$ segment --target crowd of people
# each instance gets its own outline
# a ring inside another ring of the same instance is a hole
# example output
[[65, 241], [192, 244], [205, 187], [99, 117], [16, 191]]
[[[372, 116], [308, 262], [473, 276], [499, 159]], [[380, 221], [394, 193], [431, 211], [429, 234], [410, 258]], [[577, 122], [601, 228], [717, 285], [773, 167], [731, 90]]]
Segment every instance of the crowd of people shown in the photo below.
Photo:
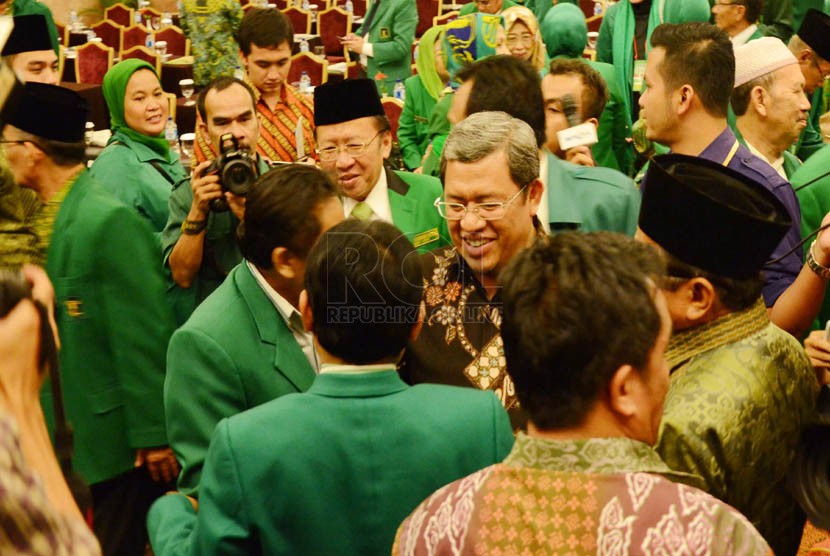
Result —
[[[242, 11], [235, 0], [183, 0], [181, 19], [193, 42], [198, 89], [196, 137], [192, 160], [183, 160], [164, 135], [170, 107], [155, 67], [131, 58], [109, 69], [101, 86], [111, 119], [111, 139], [92, 160], [85, 141], [88, 105], [76, 92], [59, 86], [54, 22], [36, 0], [10, 0], [14, 24], [1, 58], [16, 75], [0, 112], [0, 484], [0, 553], [42, 555], [372, 554], [667, 554], [816, 555], [830, 552], [830, 473], [826, 465], [830, 372], [830, 150], [821, 133], [830, 75], [830, 16], [823, 0], [625, 0], [607, 5], [594, 45], [577, 1], [476, 0], [463, 5], [458, 18], [414, 37], [419, 15], [414, 0], [371, 1], [361, 27], [340, 39], [364, 75], [325, 83], [305, 95], [288, 83], [294, 34], [286, 14], [265, 6]], [[401, 81], [406, 94], [398, 128], [393, 130], [381, 100]]]

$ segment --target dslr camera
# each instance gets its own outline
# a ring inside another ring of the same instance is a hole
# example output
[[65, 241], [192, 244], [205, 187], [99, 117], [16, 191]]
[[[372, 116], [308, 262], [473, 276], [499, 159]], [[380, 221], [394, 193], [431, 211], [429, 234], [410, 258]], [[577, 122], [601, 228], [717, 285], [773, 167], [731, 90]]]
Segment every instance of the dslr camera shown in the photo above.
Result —
[[[238, 196], [246, 196], [258, 178], [258, 173], [256, 159], [254, 155], [245, 150], [240, 149], [237, 139], [229, 132], [220, 137], [220, 154], [205, 171], [205, 174], [218, 173], [223, 191], [228, 191]], [[227, 211], [229, 207], [225, 199], [220, 198], [211, 203], [211, 208], [216, 212]]]

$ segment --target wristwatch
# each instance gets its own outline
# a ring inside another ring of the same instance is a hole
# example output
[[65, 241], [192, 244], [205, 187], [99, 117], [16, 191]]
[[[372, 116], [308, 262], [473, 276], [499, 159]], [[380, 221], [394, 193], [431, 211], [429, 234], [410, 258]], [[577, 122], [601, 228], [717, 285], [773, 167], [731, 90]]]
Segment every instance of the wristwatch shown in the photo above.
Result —
[[816, 259], [814, 255], [814, 248], [816, 241], [815, 239], [808, 250], [807, 263], [810, 269], [816, 274], [820, 277], [826, 280], [830, 278], [830, 268], [821, 265]]
[[192, 221], [192, 220], [185, 219], [182, 223], [181, 228], [181, 232], [186, 235], [197, 235], [203, 231], [207, 226], [207, 220]]

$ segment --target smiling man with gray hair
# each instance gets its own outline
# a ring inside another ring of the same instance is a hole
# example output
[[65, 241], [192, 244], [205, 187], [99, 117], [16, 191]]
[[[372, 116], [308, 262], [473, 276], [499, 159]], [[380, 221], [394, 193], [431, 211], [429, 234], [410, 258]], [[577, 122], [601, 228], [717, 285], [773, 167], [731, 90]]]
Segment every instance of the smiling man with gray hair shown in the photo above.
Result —
[[502, 300], [497, 281], [498, 274], [520, 251], [529, 246], [542, 231], [536, 215], [544, 187], [539, 178], [538, 148], [534, 132], [528, 124], [503, 112], [479, 112], [468, 117], [453, 127], [444, 147], [441, 164], [444, 193], [435, 203], [437, 210], [447, 221], [453, 246], [424, 255], [427, 319], [419, 338], [409, 343], [401, 365], [402, 376], [410, 383], [443, 383], [494, 391], [508, 410], [514, 428], [524, 425], [526, 419], [519, 409], [514, 386], [506, 372], [503, 345], [500, 333]]

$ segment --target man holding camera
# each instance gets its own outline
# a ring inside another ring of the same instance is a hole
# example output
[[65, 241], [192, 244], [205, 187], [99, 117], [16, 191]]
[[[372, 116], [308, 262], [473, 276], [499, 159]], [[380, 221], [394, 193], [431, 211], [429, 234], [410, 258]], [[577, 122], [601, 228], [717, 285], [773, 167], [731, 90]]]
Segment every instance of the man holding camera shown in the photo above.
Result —
[[[179, 324], [183, 323], [198, 304], [217, 288], [231, 269], [242, 260], [234, 233], [244, 210], [244, 197], [231, 192], [221, 180], [228, 156], [221, 156], [216, 162], [203, 162], [196, 166], [191, 177], [174, 186], [169, 203], [169, 220], [162, 234], [162, 247], [165, 264], [169, 269], [174, 284], [170, 284], [171, 301]], [[254, 155], [253, 150], [258, 141], [260, 126], [256, 115], [254, 93], [246, 83], [233, 77], [220, 77], [209, 83], [200, 95], [197, 108], [201, 117], [200, 129], [208, 135], [216, 152], [228, 154], [235, 152], [241, 156], [229, 157], [236, 163], [255, 160], [254, 178], [268, 171], [268, 164], [258, 155]]]

